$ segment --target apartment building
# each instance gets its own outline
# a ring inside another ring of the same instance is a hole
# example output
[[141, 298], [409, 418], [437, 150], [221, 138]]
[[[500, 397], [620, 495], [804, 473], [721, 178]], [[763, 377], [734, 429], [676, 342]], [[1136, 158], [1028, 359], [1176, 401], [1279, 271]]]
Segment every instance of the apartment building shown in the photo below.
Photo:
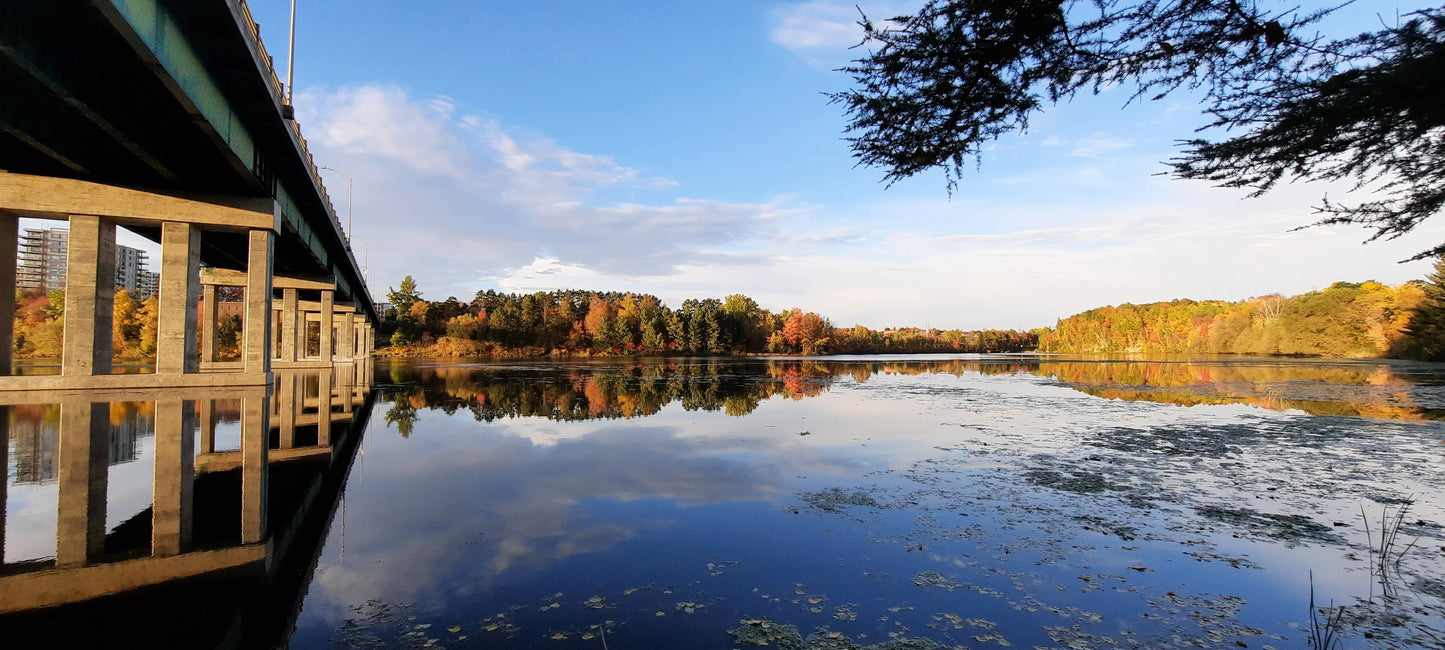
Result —
[[[16, 280], [17, 289], [56, 289], [65, 287], [67, 271], [68, 229], [37, 229], [27, 228], [19, 238], [19, 244]], [[146, 269], [147, 254], [142, 250], [122, 245], [116, 245], [115, 285], [126, 290], [138, 300], [142, 300], [158, 292], [158, 274]]]

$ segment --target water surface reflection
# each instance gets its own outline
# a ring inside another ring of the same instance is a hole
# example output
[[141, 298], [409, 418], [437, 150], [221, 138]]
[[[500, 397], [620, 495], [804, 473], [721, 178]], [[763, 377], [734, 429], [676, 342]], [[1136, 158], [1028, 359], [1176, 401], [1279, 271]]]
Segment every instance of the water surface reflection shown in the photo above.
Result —
[[285, 641], [370, 410], [371, 366], [363, 364], [324, 371], [279, 371], [275, 387], [37, 394], [9, 392], [3, 416], [7, 475], [0, 543], [0, 640], [13, 647], [119, 645], [129, 647], [272, 646]]
[[[1437, 468], [1445, 436], [1435, 421], [1440, 372], [1423, 365], [1265, 359], [1114, 361], [1006, 356], [961, 358], [679, 359], [587, 363], [547, 362], [385, 365], [377, 368], [382, 410], [347, 492], [350, 526], [329, 536], [291, 642], [298, 646], [594, 647], [604, 634], [614, 647], [729, 647], [764, 640], [775, 646], [823, 627], [809, 647], [858, 647], [889, 640], [914, 648], [1007, 642], [1022, 647], [1301, 645], [1312, 571], [1319, 597], [1351, 605], [1353, 640], [1369, 630], [1380, 645], [1425, 643], [1439, 632], [1445, 569], [1445, 502]], [[1370, 569], [1359, 512], [1399, 506], [1414, 494], [1406, 534], [1429, 540], [1430, 550], [1409, 555], [1394, 579], [1403, 600], [1384, 601]]]

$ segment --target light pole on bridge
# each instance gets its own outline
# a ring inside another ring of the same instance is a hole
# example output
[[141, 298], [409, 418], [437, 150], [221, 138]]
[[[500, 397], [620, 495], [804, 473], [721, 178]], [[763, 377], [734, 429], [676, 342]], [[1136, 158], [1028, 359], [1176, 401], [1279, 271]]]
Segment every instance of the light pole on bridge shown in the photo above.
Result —
[[341, 175], [345, 178], [348, 187], [347, 202], [347, 219], [346, 236], [348, 249], [350, 248], [352, 236], [352, 191], [353, 179], [347, 174], [337, 169], [327, 166], [319, 166], [318, 169], [333, 171]]

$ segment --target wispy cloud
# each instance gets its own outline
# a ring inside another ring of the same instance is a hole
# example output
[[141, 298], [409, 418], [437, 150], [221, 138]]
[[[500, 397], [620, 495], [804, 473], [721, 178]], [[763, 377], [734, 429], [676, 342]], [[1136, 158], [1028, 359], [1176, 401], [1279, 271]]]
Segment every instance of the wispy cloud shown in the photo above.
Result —
[[1089, 137], [1080, 139], [1075, 142], [1072, 150], [1068, 155], [1082, 157], [1099, 158], [1107, 154], [1126, 149], [1132, 145], [1132, 140], [1111, 136], [1101, 133], [1096, 133]]
[[[440, 291], [464, 293], [481, 278], [549, 256], [606, 273], [666, 276], [709, 250], [720, 250], [765, 233], [777, 218], [795, 209], [781, 203], [744, 204], [675, 196], [676, 182], [621, 163], [608, 155], [577, 152], [545, 137], [510, 128], [495, 119], [460, 106], [446, 97], [416, 98], [397, 86], [369, 85], [351, 88], [313, 90], [298, 97], [301, 119], [319, 161], [353, 175], [358, 253], [370, 257], [374, 289], [382, 289], [408, 273]], [[609, 204], [592, 200], [596, 190], [619, 187], [656, 200]]]
[[769, 32], [772, 42], [787, 49], [819, 69], [835, 69], [860, 55], [857, 51], [848, 49], [859, 44], [865, 33], [859, 23], [865, 16], [878, 27], [883, 27], [888, 19], [903, 13], [904, 2], [837, 2], [820, 0], [811, 2], [783, 5], [772, 11], [773, 25]]
[[[687, 298], [746, 293], [768, 308], [806, 307], [845, 326], [1032, 327], [1094, 306], [1185, 297], [1234, 299], [1271, 292], [1298, 293], [1341, 279], [1398, 282], [1424, 274], [1426, 263], [1391, 264], [1445, 237], [1445, 224], [1426, 224], [1407, 241], [1377, 242], [1361, 254], [1362, 231], [1330, 229], [1289, 230], [1312, 220], [1308, 207], [1318, 200], [1322, 188], [1290, 185], [1257, 200], [1241, 201], [1241, 193], [1121, 171], [1119, 162], [1085, 160], [1087, 167], [1036, 170], [984, 184], [981, 196], [927, 199], [890, 194], [866, 205], [819, 205], [786, 195], [747, 201], [723, 201], [695, 195], [656, 172], [603, 153], [580, 152], [445, 98], [416, 98], [394, 86], [366, 86], [308, 93], [298, 105], [319, 160], [356, 178], [357, 254], [370, 260], [374, 290], [383, 291], [407, 274], [414, 275], [429, 298], [466, 297], [483, 286], [515, 292], [581, 287], [653, 293], [674, 307]], [[1133, 146], [1126, 140], [1098, 133], [1057, 143], [1058, 150], [1106, 155]], [[601, 191], [626, 190], [627, 202], [598, 200]]]

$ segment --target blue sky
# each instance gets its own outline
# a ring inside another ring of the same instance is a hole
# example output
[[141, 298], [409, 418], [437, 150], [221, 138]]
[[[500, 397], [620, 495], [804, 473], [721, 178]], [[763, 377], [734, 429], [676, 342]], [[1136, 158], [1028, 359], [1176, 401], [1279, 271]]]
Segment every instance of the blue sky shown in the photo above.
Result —
[[[1124, 92], [1079, 98], [1035, 117], [1027, 134], [1002, 138], [949, 198], [941, 173], [926, 174], [885, 188], [878, 169], [856, 168], [842, 139], [843, 115], [822, 94], [849, 86], [837, 68], [858, 54], [854, 2], [544, 2], [514, 3], [299, 0], [295, 74], [297, 117], [318, 161], [354, 177], [354, 246], [368, 261], [371, 286], [378, 296], [410, 273], [428, 298], [468, 298], [477, 290], [611, 289], [652, 292], [674, 307], [685, 298], [745, 293], [772, 310], [803, 306], [842, 325], [1031, 328], [1094, 306], [1180, 297], [1229, 299], [1313, 290], [1338, 280], [1398, 282], [1424, 276], [1429, 264], [1396, 262], [1445, 239], [1445, 223], [1430, 223], [1399, 241], [1360, 245], [1368, 232], [1352, 228], [1290, 230], [1313, 220], [1310, 208], [1327, 189], [1334, 198], [1344, 189], [1291, 184], [1262, 199], [1158, 176], [1176, 141], [1203, 121], [1187, 94], [1124, 108]], [[250, 0], [264, 39], [284, 76], [288, 0]], [[1339, 29], [1367, 30], [1396, 8], [1371, 2], [1334, 22]], [[863, 3], [871, 17], [907, 12], [910, 3]], [[345, 181], [328, 175], [338, 212], [345, 214]]]

